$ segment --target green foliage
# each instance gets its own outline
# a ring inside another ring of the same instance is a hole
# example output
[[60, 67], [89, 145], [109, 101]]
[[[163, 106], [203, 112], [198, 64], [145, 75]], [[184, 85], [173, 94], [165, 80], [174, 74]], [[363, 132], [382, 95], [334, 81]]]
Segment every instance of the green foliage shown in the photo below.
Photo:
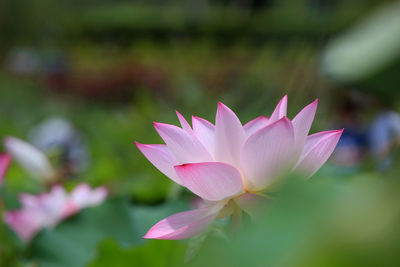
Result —
[[97, 254], [99, 257], [87, 266], [93, 267], [104, 267], [113, 266], [117, 267], [144, 266], [155, 266], [159, 267], [176, 266], [183, 266], [183, 260], [186, 245], [182, 242], [176, 241], [154, 240], [146, 242], [146, 244], [126, 249], [122, 248], [116, 243], [113, 241], [107, 240], [100, 244]]
[[120, 244], [125, 246], [129, 246], [133, 244], [139, 244], [141, 240], [138, 234], [137, 224], [133, 219], [131, 215], [131, 209], [126, 201], [121, 199], [107, 200], [102, 206], [87, 209], [73, 217], [66, 220], [54, 229], [47, 229], [37, 235], [30, 246], [30, 254], [33, 262], [37, 263], [41, 266], [85, 266], [89, 261], [95, 257], [97, 244], [106, 239], [111, 238]]
[[300, 181], [293, 178], [274, 196], [274, 200], [265, 211], [262, 223], [243, 229], [241, 233], [229, 243], [221, 240], [212, 240], [204, 245], [201, 252], [193, 263], [192, 266], [376, 266], [380, 265], [389, 266], [397, 266], [400, 260], [397, 253], [400, 246], [400, 236], [398, 230], [398, 225], [400, 221], [400, 210], [397, 204], [399, 200], [398, 180], [378, 180], [374, 177], [362, 176], [348, 180], [345, 184], [339, 183], [333, 179], [321, 176], [314, 178], [310, 181]]
[[[186, 242], [157, 240], [143, 240], [140, 246], [136, 245], [132, 246], [122, 246], [113, 240], [104, 240], [98, 247], [95, 258], [88, 266], [94, 267], [111, 266], [121, 267], [128, 266], [182, 266], [186, 248]], [[138, 226], [137, 236], [140, 238], [158, 221], [174, 213], [188, 209], [187, 204], [180, 202], [172, 201], [162, 205], [153, 207], [143, 206], [136, 206], [132, 209], [131, 213]]]

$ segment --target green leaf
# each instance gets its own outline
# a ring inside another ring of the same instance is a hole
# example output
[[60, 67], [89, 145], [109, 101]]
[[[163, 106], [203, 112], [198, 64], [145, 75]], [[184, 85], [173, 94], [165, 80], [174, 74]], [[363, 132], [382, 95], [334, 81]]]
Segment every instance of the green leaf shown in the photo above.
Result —
[[189, 263], [199, 252], [201, 248], [204, 244], [207, 238], [210, 233], [210, 229], [208, 229], [208, 230], [190, 239], [188, 245], [185, 256], [185, 260], [184, 258], [185, 263]]
[[72, 266], [76, 267], [83, 266], [93, 258], [94, 258], [97, 244], [106, 238], [112, 238], [119, 242], [122, 246], [129, 246], [141, 242], [136, 225], [132, 217], [129, 205], [124, 199], [114, 199], [106, 202], [101, 206], [84, 210], [79, 214], [65, 221], [54, 229], [47, 229], [41, 232], [33, 241], [31, 245], [31, 254], [33, 261], [37, 262], [40, 266]]
[[87, 266], [93, 267], [107, 267], [111, 266], [116, 267], [147, 266], [167, 267], [172, 266], [183, 266], [183, 259], [186, 246], [184, 242], [165, 240], [153, 240], [146, 242], [146, 244], [141, 246], [137, 246], [127, 249], [121, 248], [115, 241], [109, 240], [105, 240], [99, 247], [98, 254], [97, 252], [98, 257]]
[[155, 224], [159, 221], [175, 213], [183, 211], [190, 209], [189, 208], [186, 201], [171, 201], [158, 206], [136, 206], [132, 211], [132, 215], [139, 224], [139, 231], [142, 237], [147, 231]]

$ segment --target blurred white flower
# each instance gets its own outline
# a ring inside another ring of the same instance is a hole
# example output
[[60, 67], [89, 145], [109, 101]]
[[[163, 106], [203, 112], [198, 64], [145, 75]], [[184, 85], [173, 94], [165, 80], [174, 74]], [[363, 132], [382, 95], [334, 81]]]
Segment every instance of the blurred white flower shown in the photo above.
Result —
[[13, 137], [7, 137], [4, 141], [4, 145], [6, 149], [15, 160], [31, 175], [36, 178], [40, 181], [45, 182], [49, 182], [55, 179], [55, 172], [48, 159], [46, 155], [41, 151], [35, 147], [28, 143], [17, 138]]

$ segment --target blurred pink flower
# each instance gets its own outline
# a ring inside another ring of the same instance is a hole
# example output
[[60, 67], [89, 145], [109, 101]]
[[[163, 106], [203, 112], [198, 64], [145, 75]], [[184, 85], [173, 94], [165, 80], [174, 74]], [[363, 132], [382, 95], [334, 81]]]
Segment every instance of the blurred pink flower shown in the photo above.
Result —
[[223, 104], [219, 102], [217, 111], [215, 125], [202, 118], [192, 116], [192, 128], [182, 115], [176, 112], [182, 128], [172, 125], [160, 123], [154, 123], [155, 128], [166, 144], [141, 144], [136, 142], [137, 147], [153, 165], [175, 182], [185, 187], [203, 199], [206, 204], [196, 209], [175, 214], [160, 221], [149, 230], [143, 238], [160, 239], [181, 239], [191, 237], [201, 232], [215, 220], [243, 210], [251, 215], [255, 204], [265, 199], [262, 192], [267, 190], [274, 183], [290, 171], [298, 171], [309, 177], [313, 175], [326, 161], [333, 151], [341, 135], [342, 130], [329, 131], [308, 135], [317, 108], [318, 100], [310, 104], [298, 113], [292, 121], [286, 117], [287, 103], [287, 96], [283, 96], [270, 117], [261, 116], [254, 119], [243, 126], [233, 111]]
[[11, 157], [6, 153], [2, 153], [1, 155], [0, 153], [0, 185], [2, 184], [4, 177], [9, 165], [10, 165], [11, 161]]
[[23, 194], [20, 195], [20, 200], [22, 208], [18, 210], [5, 212], [4, 219], [7, 224], [17, 233], [24, 242], [29, 242], [35, 234], [39, 232], [42, 228], [55, 226], [64, 219], [78, 212], [84, 208], [99, 205], [104, 201], [107, 195], [107, 191], [103, 186], [92, 190], [88, 184], [79, 184], [73, 191], [68, 194], [63, 187], [59, 185], [53, 186], [50, 192], [37, 195]]

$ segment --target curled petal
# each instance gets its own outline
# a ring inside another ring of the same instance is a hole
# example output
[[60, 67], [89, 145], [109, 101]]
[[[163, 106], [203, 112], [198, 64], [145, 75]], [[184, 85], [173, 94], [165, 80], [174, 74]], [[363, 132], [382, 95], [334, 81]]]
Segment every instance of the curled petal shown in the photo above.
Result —
[[183, 184], [180, 179], [176, 173], [174, 166], [178, 164], [178, 162], [175, 157], [166, 145], [158, 144], [141, 144], [135, 141], [135, 143], [138, 148], [149, 161], [160, 171], [175, 182], [181, 185]]
[[241, 160], [242, 165], [245, 175], [245, 184], [246, 188], [252, 191], [256, 191], [263, 190], [283, 174], [287, 170], [291, 168], [293, 163], [292, 154], [294, 143], [294, 133], [292, 125], [289, 119], [285, 117], [258, 131], [248, 138], [243, 148]]
[[215, 127], [213, 124], [206, 120], [195, 116], [192, 116], [193, 133], [197, 138], [204, 146], [212, 156], [214, 153], [214, 143], [215, 131]]
[[207, 162], [205, 163], [198, 163], [175, 166], [177, 172], [186, 187], [194, 193], [206, 200], [213, 201], [217, 201], [232, 197], [243, 192], [243, 185], [241, 176], [237, 169], [230, 165], [225, 163], [215, 162]]
[[230, 164], [238, 168], [240, 167], [240, 152], [245, 141], [246, 137], [244, 130], [240, 121], [235, 114], [235, 113], [222, 103], [218, 103], [217, 116], [216, 114], [215, 137], [215, 157], [216, 161], [223, 162]]
[[301, 172], [310, 177], [326, 162], [334, 150], [339, 140], [343, 130], [335, 130], [329, 131], [321, 132], [308, 136], [302, 153], [295, 167], [295, 171]]
[[243, 128], [244, 128], [245, 132], [248, 137], [260, 129], [268, 125], [269, 124], [269, 120], [268, 117], [264, 116], [260, 116], [252, 120], [245, 124]]
[[54, 172], [48, 159], [45, 154], [35, 147], [26, 142], [16, 138], [12, 137], [7, 137], [4, 142], [5, 147], [12, 156], [28, 173], [36, 177], [41, 180], [48, 181], [54, 179]]
[[160, 135], [179, 163], [189, 163], [199, 162], [212, 161], [212, 158], [210, 154], [201, 143], [195, 136], [176, 126], [162, 123], [154, 123], [155, 128]]
[[6, 153], [2, 153], [1, 155], [0, 153], [0, 185], [1, 185], [4, 178], [6, 172], [11, 162], [11, 156]]
[[269, 120], [270, 120], [270, 123], [272, 123], [286, 116], [287, 112], [287, 95], [285, 95], [280, 101], [273, 112]]
[[183, 129], [189, 133], [193, 132], [192, 131], [192, 129], [186, 119], [176, 110], [176, 113], [180, 123], [182, 127], [182, 129]]
[[214, 220], [217, 216], [223, 205], [217, 204], [217, 205], [209, 207], [192, 210], [178, 213], [170, 216], [162, 220], [152, 227], [143, 238], [150, 239], [167, 239], [172, 240], [188, 238], [192, 237], [200, 233], [208, 227]]

